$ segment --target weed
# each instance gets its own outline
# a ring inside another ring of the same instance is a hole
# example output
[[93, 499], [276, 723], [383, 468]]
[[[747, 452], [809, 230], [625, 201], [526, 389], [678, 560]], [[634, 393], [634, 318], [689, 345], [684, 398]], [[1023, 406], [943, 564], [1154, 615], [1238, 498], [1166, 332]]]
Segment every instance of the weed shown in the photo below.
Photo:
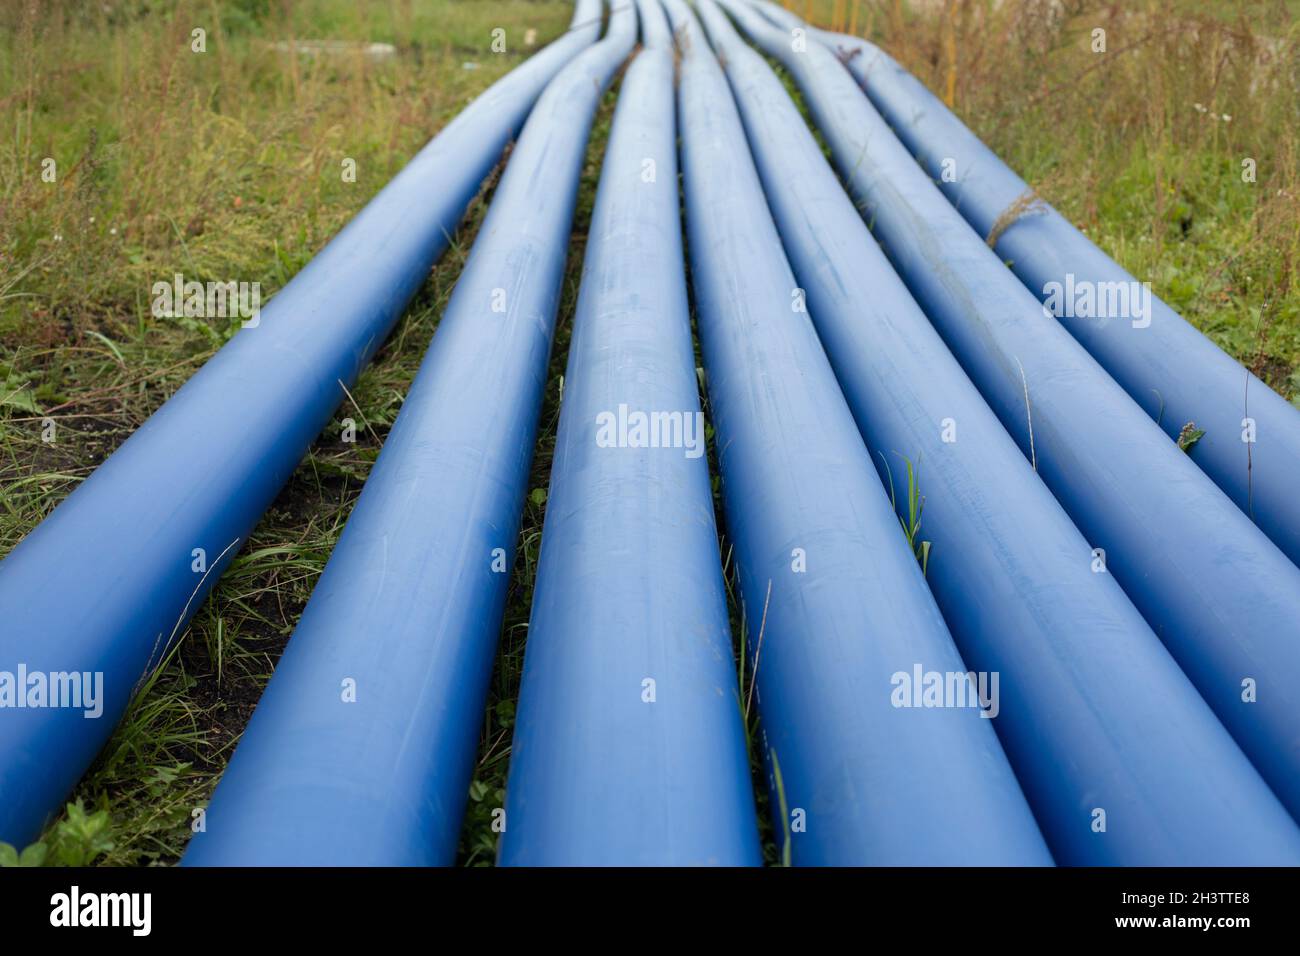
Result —
[[1177, 439], [1177, 444], [1180, 449], [1189, 454], [1201, 438], [1205, 435], [1205, 431], [1196, 427], [1195, 422], [1188, 422], [1182, 428]]
[[906, 464], [907, 484], [907, 506], [905, 512], [899, 513], [892, 475], [886, 456], [882, 453], [878, 453], [885, 466], [891, 504], [897, 514], [905, 536], [921, 567], [923, 575], [927, 573], [929, 556], [931, 549], [931, 542], [920, 538], [921, 518], [925, 500], [919, 489], [919, 459], [915, 467], [908, 457], [900, 455]]
[[103, 808], [87, 813], [82, 801], [78, 800], [67, 804], [63, 818], [43, 835], [42, 839], [28, 846], [19, 854], [13, 846], [0, 842], [0, 866], [33, 867], [47, 865], [78, 867], [86, 866], [114, 848], [109, 810]]

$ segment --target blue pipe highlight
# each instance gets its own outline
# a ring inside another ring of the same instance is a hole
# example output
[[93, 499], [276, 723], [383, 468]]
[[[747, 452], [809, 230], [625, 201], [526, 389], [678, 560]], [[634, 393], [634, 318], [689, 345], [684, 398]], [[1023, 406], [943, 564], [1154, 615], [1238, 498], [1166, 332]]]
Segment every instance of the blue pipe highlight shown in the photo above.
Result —
[[473, 766], [535, 439], [576, 197], [590, 126], [605, 88], [636, 41], [636, 14], [630, 2], [614, 6], [607, 36], [566, 65], [542, 94], [524, 127], [428, 352], [352, 515], [206, 812], [206, 831], [195, 835], [183, 860], [187, 865], [432, 865], [452, 863]]
[[1106, 565], [1290, 812], [1300, 818], [1300, 570], [1158, 428], [1059, 323], [1044, 321], [1043, 307], [956, 212], [896, 138], [834, 54], [815, 42], [794, 53], [788, 33], [761, 31], [753, 39], [791, 71], [830, 149], [841, 177], [905, 283], [977, 387], [1090, 543], [1103, 551]]
[[[1030, 291], [1047, 303], [1064, 326], [1173, 440], [1188, 421], [1206, 431], [1190, 452], [1191, 457], [1293, 561], [1300, 564], [1300, 497], [1295, 488], [1300, 472], [1300, 411], [1196, 329], [1149, 289], [1141, 294], [1145, 305], [1124, 315], [1083, 316], [1063, 304], [1086, 294], [1101, 298], [1140, 287], [1140, 283], [1051, 206], [1040, 200], [1030, 212], [1014, 220], [994, 243], [996, 252]], [[811, 29], [812, 37], [836, 50], [877, 109], [975, 231], [987, 238], [1006, 211], [1020, 198], [1032, 194], [1030, 188], [917, 79], [875, 45], [850, 36]], [[766, 15], [787, 28], [805, 25], [776, 4], [758, 3]], [[1243, 442], [1249, 417], [1253, 423], [1254, 443]], [[943, 176], [945, 161], [952, 164], [951, 178]]]
[[[667, 21], [655, 0], [638, 0], [644, 43], [622, 81], [588, 237], [583, 279], [574, 323], [511, 754], [505, 820], [498, 861], [502, 865], [760, 865], [762, 860], [713, 509], [684, 275], [676, 157], [673, 53]], [[639, 415], [676, 423], [645, 437], [660, 447], [638, 447], [635, 432], [620, 442], [619, 421], [637, 426]]]
[[21, 846], [34, 839], [111, 735], [133, 695], [177, 638], [397, 321], [548, 80], [599, 33], [600, 0], [579, 0], [569, 32], [488, 89], [441, 132], [263, 309], [258, 326], [241, 330], [0, 564], [0, 670], [102, 674], [101, 716], [89, 721], [76, 709], [0, 709], [0, 840]]
[[689, 10], [678, 0], [667, 3], [681, 55], [678, 89], [689, 253], [730, 537], [734, 542], [749, 638], [748, 671], [754, 673], [776, 833], [783, 856], [795, 864], [965, 864], [1050, 865], [1052, 860], [989, 721], [975, 707], [897, 708], [891, 701], [917, 664], [925, 671], [967, 673], [867, 454], [807, 313], [797, 310], [796, 285], [771, 218], [725, 78]]
[[[918, 464], [924, 503], [920, 533], [933, 542], [926, 576], [965, 661], [978, 671], [1000, 673], [1001, 713], [992, 721], [1058, 863], [1071, 865], [1294, 865], [1300, 861], [1300, 830], [1110, 575], [1094, 573], [1091, 548], [1028, 463], [892, 269], [778, 78], [709, 2], [698, 5], [734, 92], [771, 209], [797, 279], [806, 291], [811, 316], [883, 480], [897, 482], [908, 460]], [[785, 39], [744, 4], [719, 0], [747, 35]]]

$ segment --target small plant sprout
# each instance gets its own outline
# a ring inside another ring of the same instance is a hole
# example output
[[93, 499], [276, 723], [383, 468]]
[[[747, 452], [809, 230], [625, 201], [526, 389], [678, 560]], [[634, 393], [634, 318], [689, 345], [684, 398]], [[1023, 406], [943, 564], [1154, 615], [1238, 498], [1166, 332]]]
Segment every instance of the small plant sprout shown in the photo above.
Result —
[[1205, 434], [1204, 430], [1197, 427], [1194, 422], [1188, 422], [1181, 429], [1177, 439], [1177, 444], [1180, 449], [1189, 454], [1199, 441]]
[[[908, 543], [921, 566], [923, 575], [927, 572], [931, 541], [920, 539], [921, 519], [925, 499], [919, 490], [919, 461], [915, 467], [911, 460], [901, 455], [906, 465], [907, 485], [907, 506], [905, 514], [899, 514], [899, 520]], [[887, 460], [882, 452], [881, 457], [885, 465], [889, 483], [891, 505], [897, 514], [899, 510], [893, 482], [892, 473]]]

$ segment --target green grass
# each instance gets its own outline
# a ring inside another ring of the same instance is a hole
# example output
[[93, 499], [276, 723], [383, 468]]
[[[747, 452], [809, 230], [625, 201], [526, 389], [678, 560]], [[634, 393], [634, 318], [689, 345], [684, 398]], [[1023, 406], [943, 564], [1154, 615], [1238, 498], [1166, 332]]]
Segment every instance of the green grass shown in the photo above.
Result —
[[[178, 271], [192, 278], [259, 280], [267, 296], [283, 285], [468, 99], [525, 57], [524, 31], [535, 28], [539, 46], [566, 28], [572, 7], [558, 0], [297, 0], [47, 2], [0, 7], [0, 363], [0, 554], [6, 554], [233, 334], [233, 324], [158, 319], [149, 314], [149, 285]], [[1295, 4], [1066, 2], [1072, 15], [1051, 28], [1015, 13], [1026, 5], [967, 3], [946, 19], [942, 5], [881, 1], [859, 7], [859, 30], [880, 42], [939, 92], [952, 82], [958, 114], [1051, 202], [1225, 348], [1294, 400], [1300, 393], [1300, 322], [1294, 276], [1300, 253], [1300, 152], [1295, 91], [1300, 75]], [[28, 863], [173, 864], [190, 836], [191, 813], [205, 803], [311, 593], [398, 411], [483, 216], [480, 201], [338, 416], [358, 420], [357, 442], [342, 442], [337, 421], [325, 430], [73, 796], [73, 808], [53, 825]], [[459, 855], [461, 864], [489, 865], [496, 854], [491, 811], [502, 804], [564, 365], [586, 231], [614, 99], [610, 93], [598, 114], [583, 175], [538, 443]], [[394, 58], [306, 58], [278, 53], [268, 44], [291, 38], [392, 42]], [[1105, 22], [1115, 51], [1150, 34], [1157, 5], [1196, 29], [1158, 33], [1098, 71], [1080, 40], [1094, 22]], [[751, 754], [768, 862], [781, 862], [770, 821], [763, 754]], [[742, 621], [722, 508], [718, 510], [735, 640], [760, 623]], [[739, 661], [740, 702], [753, 741], [758, 709], [746, 707], [752, 677]], [[817, 0], [813, 11], [823, 24], [849, 18], [852, 6]], [[1249, 154], [1259, 162], [1259, 183], [1241, 184], [1238, 161]], [[489, 54], [490, 30], [507, 28], [508, 53]], [[357, 183], [343, 183], [338, 164], [343, 156], [357, 160]], [[189, 52], [194, 27], [206, 28], [208, 53]], [[57, 182], [40, 180], [43, 158], [57, 160]], [[57, 420], [57, 441], [40, 440], [44, 417]], [[1126, 19], [1097, 21], [1123, 6]]]

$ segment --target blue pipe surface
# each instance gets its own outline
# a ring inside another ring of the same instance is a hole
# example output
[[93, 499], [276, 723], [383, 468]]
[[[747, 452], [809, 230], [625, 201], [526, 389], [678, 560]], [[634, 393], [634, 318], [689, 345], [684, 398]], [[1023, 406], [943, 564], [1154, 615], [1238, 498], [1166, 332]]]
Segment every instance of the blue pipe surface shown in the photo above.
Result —
[[1166, 436], [1058, 323], [1045, 321], [1042, 306], [950, 205], [893, 134], [833, 52], [814, 42], [795, 53], [788, 33], [762, 31], [753, 39], [792, 71], [847, 187], [907, 286], [1010, 433], [1118, 581], [1293, 816], [1300, 813], [1300, 571]]
[[400, 316], [549, 78], [599, 34], [600, 0], [578, 0], [572, 30], [488, 89], [421, 151], [263, 310], [258, 325], [241, 330], [0, 564], [0, 670], [101, 674], [100, 716], [90, 720], [72, 708], [0, 709], [0, 840], [21, 846], [33, 839], [106, 742], [134, 694], [193, 615]]
[[564, 68], [541, 95], [517, 143], [428, 352], [346, 527], [206, 812], [206, 831], [194, 836], [183, 862], [190, 865], [434, 865], [453, 861], [472, 771], [532, 455], [578, 186], [590, 125], [606, 86], [635, 43], [637, 18], [630, 2], [614, 7], [607, 36]]
[[991, 726], [978, 707], [913, 708], [893, 704], [915, 667], [948, 675], [967, 673], [880, 483], [806, 312], [797, 309], [796, 285], [767, 207], [724, 76], [687, 7], [676, 0], [667, 3], [681, 57], [678, 88], [688, 245], [730, 536], [734, 542], [762, 730], [777, 837], [784, 857], [794, 864], [1051, 864], [1050, 856]]
[[[1219, 865], [1300, 863], [1300, 831], [1111, 576], [1093, 572], [1091, 548], [1037, 476], [890, 266], [778, 78], [709, 2], [698, 5], [735, 95], [774, 217], [823, 344], [885, 482], [903, 473], [906, 459], [918, 463], [925, 501], [920, 532], [933, 542], [926, 576], [966, 661], [978, 671], [1000, 673], [1001, 711], [993, 722], [1058, 862], [1071, 865]], [[773, 31], [747, 5], [720, 0], [747, 35]], [[1105, 812], [1105, 830], [1096, 829], [1098, 809]]]
[[[623, 77], [587, 242], [583, 279], [573, 329], [513, 741], [499, 863], [506, 865], [759, 865], [762, 861], [715, 523], [684, 276], [678, 187], [671, 36], [657, 0], [638, 0], [644, 46]], [[639, 416], [666, 424], [639, 438], [634, 429], [620, 442], [617, 423], [643, 424]]]
[[[1050, 205], [1040, 200], [1001, 232], [994, 249], [1026, 287], [1051, 307], [1052, 313], [1169, 436], [1176, 439], [1187, 422], [1206, 431], [1190, 452], [1192, 458], [1293, 561], [1300, 564], [1300, 496], [1295, 488], [1300, 469], [1300, 411], [1212, 342], [1107, 255]], [[813, 29], [813, 37], [836, 50], [873, 103], [960, 213], [981, 236], [988, 237], [1009, 208], [1023, 197], [1034, 195], [1029, 186], [977, 138], [937, 97], [886, 53], [863, 39]], [[762, 11], [788, 27], [805, 25], [776, 4], [761, 3]], [[1253, 443], [1243, 442], [1248, 419], [1253, 420]], [[1124, 309], [1121, 293], [1129, 294], [1129, 308]], [[1085, 296], [1093, 296], [1094, 305], [1087, 308]]]

